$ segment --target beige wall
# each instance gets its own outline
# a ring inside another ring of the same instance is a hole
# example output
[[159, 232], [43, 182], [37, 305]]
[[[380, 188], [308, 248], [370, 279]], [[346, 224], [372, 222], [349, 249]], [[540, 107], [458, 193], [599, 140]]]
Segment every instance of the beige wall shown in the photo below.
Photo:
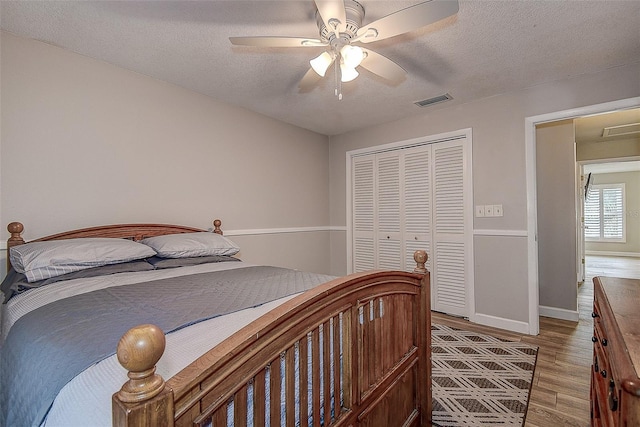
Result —
[[565, 120], [537, 126], [536, 131], [536, 155], [538, 242], [539, 304], [546, 307], [551, 307], [576, 312], [577, 308], [577, 227], [575, 138], [573, 120]]
[[611, 252], [620, 255], [626, 254], [630, 256], [640, 257], [640, 171], [634, 172], [612, 173], [596, 174], [592, 175], [592, 184], [600, 184], [625, 183], [625, 197], [626, 243], [595, 242], [586, 242], [585, 247], [586, 251], [597, 252]]
[[[16, 220], [25, 223], [25, 238], [30, 239], [70, 229], [111, 223], [134, 222], [174, 223], [209, 228], [214, 217], [222, 219], [224, 230], [259, 230], [292, 227], [327, 228], [329, 221], [329, 181], [327, 137], [224, 104], [199, 94], [46, 44], [1, 32], [0, 225]], [[250, 262], [280, 264], [329, 274], [329, 231], [239, 236], [245, 258]]]
[[476, 313], [523, 322], [528, 319], [526, 228], [527, 213], [524, 134], [526, 117], [640, 95], [639, 64], [543, 85], [458, 106], [427, 110], [412, 117], [331, 138], [327, 147], [327, 138], [220, 102], [175, 86], [44, 44], [1, 33], [0, 225], [16, 220], [24, 222], [28, 239], [72, 228], [118, 222], [169, 222], [206, 228], [214, 217], [222, 218], [225, 230], [267, 229], [287, 227], [331, 227], [331, 231], [236, 236], [248, 261], [285, 265], [338, 275], [346, 273], [346, 217], [346, 151], [467, 128], [473, 128], [474, 204], [503, 204], [503, 218], [475, 218], [474, 229], [497, 232], [474, 237]]
[[[346, 226], [346, 192], [345, 169], [347, 151], [472, 127], [473, 137], [473, 179], [474, 205], [503, 204], [504, 216], [499, 218], [474, 218], [475, 231], [488, 231], [484, 234], [476, 233], [474, 241], [476, 314], [519, 322], [527, 322], [529, 313], [528, 278], [526, 233], [528, 211], [525, 160], [525, 118], [628, 98], [640, 95], [640, 64], [612, 69], [601, 73], [584, 75], [576, 78], [535, 86], [522, 91], [499, 95], [458, 106], [429, 109], [415, 116], [331, 138], [330, 167], [331, 226]], [[332, 272], [340, 274], [346, 271], [346, 233], [333, 231], [331, 245], [333, 252], [331, 256]]]
[[640, 156], [640, 138], [629, 138], [627, 139], [617, 139], [605, 142], [597, 141], [581, 142], [577, 140], [576, 151], [576, 160], [581, 161], [604, 159], [623, 158]]

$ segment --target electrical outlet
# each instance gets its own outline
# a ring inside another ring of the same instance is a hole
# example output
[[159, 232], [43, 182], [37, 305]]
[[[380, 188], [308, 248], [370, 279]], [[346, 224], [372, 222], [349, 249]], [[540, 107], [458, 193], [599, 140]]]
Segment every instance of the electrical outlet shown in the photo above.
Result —
[[485, 206], [483, 205], [476, 205], [475, 208], [475, 216], [478, 217], [484, 217], [485, 215]]
[[503, 215], [503, 208], [502, 204], [497, 204], [499, 205], [493, 205], [493, 210], [494, 216], [498, 217], [502, 217]]
[[485, 210], [484, 208], [485, 216], [486, 217], [491, 217], [495, 216], [494, 211], [494, 206], [492, 205], [485, 205]]

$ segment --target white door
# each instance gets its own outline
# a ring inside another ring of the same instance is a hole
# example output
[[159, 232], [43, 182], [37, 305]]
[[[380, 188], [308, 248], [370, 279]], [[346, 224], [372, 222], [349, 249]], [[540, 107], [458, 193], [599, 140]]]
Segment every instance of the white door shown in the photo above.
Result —
[[396, 269], [412, 271], [415, 266], [413, 255], [416, 250], [426, 250], [429, 256], [427, 267], [431, 272], [432, 284], [431, 298], [433, 310], [466, 317], [470, 317], [473, 298], [472, 231], [471, 148], [468, 138], [458, 139], [397, 149], [355, 155], [351, 157], [350, 195], [351, 201], [351, 271], [357, 272], [372, 269]]
[[432, 309], [450, 314], [469, 317], [472, 295], [471, 257], [472, 209], [470, 198], [470, 177], [467, 172], [467, 167], [471, 157], [466, 155], [465, 140], [456, 140], [434, 144], [433, 149], [433, 243], [432, 304]]
[[374, 231], [376, 226], [375, 221], [375, 183], [374, 178], [375, 154], [361, 157], [353, 157], [352, 164], [351, 190], [352, 194], [352, 229], [353, 241], [352, 246], [353, 272], [361, 272], [376, 268], [375, 237]]
[[[354, 158], [352, 163], [353, 221], [353, 271], [357, 272], [373, 269], [385, 269], [413, 271], [416, 265], [413, 256], [416, 250], [431, 252], [431, 186], [430, 167], [431, 149], [427, 145], [416, 148], [379, 153]], [[427, 266], [431, 266], [429, 258]]]
[[431, 156], [432, 150], [424, 147], [417, 147], [403, 150], [403, 174], [402, 181], [403, 185], [404, 245], [404, 269], [411, 272], [415, 267], [414, 254], [416, 250], [425, 250], [429, 256], [426, 266], [428, 270], [432, 271], [432, 213]]
[[376, 207], [377, 241], [377, 250], [376, 267], [381, 269], [394, 270], [403, 269], [402, 250], [401, 225], [403, 218], [400, 178], [401, 174], [401, 155], [397, 152], [388, 152], [376, 155]]

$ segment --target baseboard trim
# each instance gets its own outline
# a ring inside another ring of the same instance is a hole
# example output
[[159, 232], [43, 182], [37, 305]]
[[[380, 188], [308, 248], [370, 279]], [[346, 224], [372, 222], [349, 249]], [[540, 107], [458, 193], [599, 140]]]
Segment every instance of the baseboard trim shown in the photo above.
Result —
[[488, 315], [476, 313], [470, 320], [481, 325], [493, 327], [502, 329], [523, 334], [530, 334], [530, 325], [525, 322]]
[[570, 321], [577, 322], [579, 321], [579, 312], [560, 308], [544, 306], [539, 306], [539, 315], [541, 316]]

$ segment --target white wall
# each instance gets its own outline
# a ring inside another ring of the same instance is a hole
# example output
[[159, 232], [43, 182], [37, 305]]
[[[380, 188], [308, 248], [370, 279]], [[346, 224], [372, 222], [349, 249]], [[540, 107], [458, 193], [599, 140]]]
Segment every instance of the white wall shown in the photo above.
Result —
[[31, 239], [71, 229], [114, 223], [146, 222], [171, 223], [208, 228], [214, 218], [221, 218], [224, 230], [269, 232], [275, 229], [297, 227], [303, 232], [248, 235], [237, 236], [246, 260], [257, 263], [268, 263], [326, 273], [330, 271], [328, 231], [316, 231], [329, 225], [329, 181], [327, 137], [227, 105], [199, 94], [43, 43], [1, 32], [0, 224], [4, 228], [10, 221], [21, 221], [25, 226], [25, 239]]
[[[520, 327], [529, 320], [527, 225], [528, 214], [526, 176], [525, 118], [560, 111], [632, 97], [640, 95], [640, 63], [596, 73], [536, 86], [517, 92], [498, 95], [459, 106], [435, 108], [408, 118], [331, 138], [330, 166], [331, 188], [331, 227], [346, 226], [346, 206], [345, 157], [346, 151], [468, 128], [473, 129], [473, 167], [474, 205], [503, 204], [504, 216], [497, 218], [475, 218], [474, 225], [476, 235], [474, 241], [476, 314], [486, 322], [511, 327]], [[332, 271], [339, 274], [346, 270], [346, 233], [335, 230], [332, 234]]]

